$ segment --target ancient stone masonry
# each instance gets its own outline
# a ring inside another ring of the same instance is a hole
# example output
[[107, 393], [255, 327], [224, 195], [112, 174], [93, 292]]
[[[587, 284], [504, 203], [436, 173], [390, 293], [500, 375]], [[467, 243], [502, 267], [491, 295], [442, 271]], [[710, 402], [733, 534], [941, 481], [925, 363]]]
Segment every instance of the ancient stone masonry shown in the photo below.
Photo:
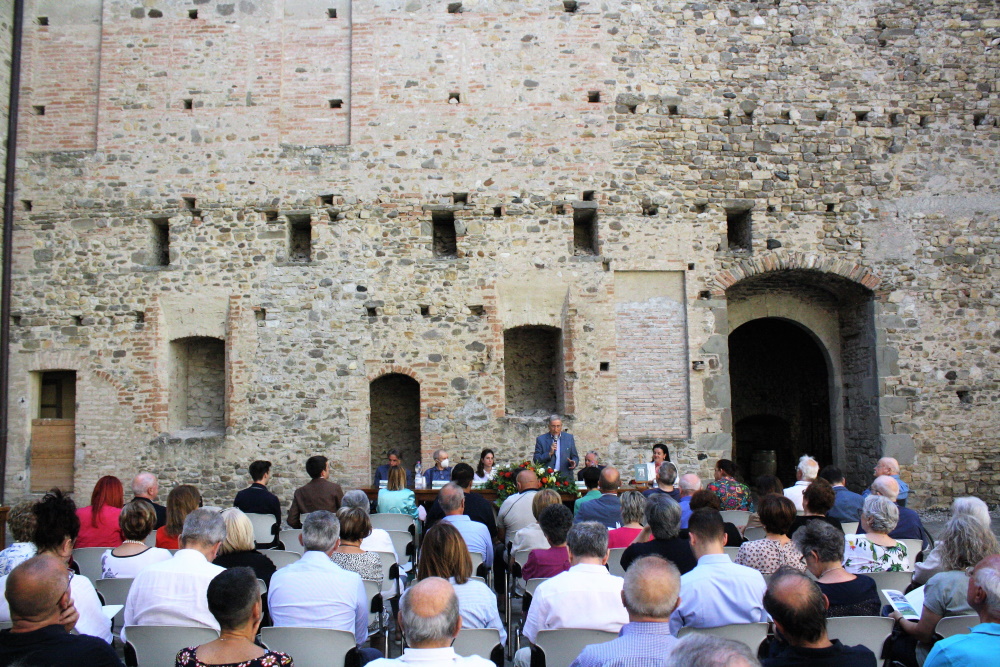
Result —
[[365, 485], [389, 446], [402, 448], [407, 465], [443, 446], [453, 461], [472, 461], [488, 445], [503, 463], [527, 456], [551, 405], [580, 445], [621, 466], [647, 460], [651, 442], [666, 442], [681, 470], [709, 475], [713, 460], [775, 449], [781, 424], [803, 424], [802, 413], [775, 414], [800, 387], [756, 403], [754, 373], [788, 377], [799, 352], [733, 361], [733, 354], [760, 354], [762, 332], [779, 330], [813, 350], [829, 387], [807, 426], [824, 430], [828, 451], [856, 485], [869, 483], [872, 462], [882, 453], [899, 457], [917, 505], [941, 504], [964, 492], [1000, 501], [997, 353], [1000, 349], [995, 257], [1000, 246], [1000, 10], [987, 0], [796, 2], [424, 0], [27, 0], [17, 191], [15, 223], [8, 503], [30, 492], [41, 373], [75, 370], [73, 488], [84, 498], [100, 475], [157, 470], [164, 486], [193, 481], [213, 504], [228, 503], [255, 457], [273, 461], [273, 488], [285, 501], [306, 478], [303, 462], [313, 452], [329, 455], [336, 480]]

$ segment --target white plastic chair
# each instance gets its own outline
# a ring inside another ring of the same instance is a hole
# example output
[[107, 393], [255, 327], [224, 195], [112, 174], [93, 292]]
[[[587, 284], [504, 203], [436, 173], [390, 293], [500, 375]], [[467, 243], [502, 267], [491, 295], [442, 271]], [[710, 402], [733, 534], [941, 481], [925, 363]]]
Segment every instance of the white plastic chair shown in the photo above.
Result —
[[889, 604], [889, 599], [881, 592], [884, 590], [892, 590], [903, 592], [906, 590], [912, 580], [913, 573], [905, 571], [888, 571], [884, 572], [879, 572], [865, 573], [865, 575], [874, 579], [883, 605]]
[[626, 548], [614, 548], [609, 550], [609, 556], [607, 564], [609, 570], [612, 575], [623, 577], [625, 576], [625, 571], [621, 563], [622, 556]]
[[827, 631], [830, 639], [839, 639], [844, 646], [862, 645], [872, 651], [877, 659], [881, 658], [885, 642], [892, 632], [895, 621], [887, 617], [857, 616], [827, 618]]
[[958, 634], [969, 634], [972, 627], [979, 624], [980, 620], [978, 615], [964, 615], [960, 616], [943, 617], [936, 626], [935, 633], [941, 637], [946, 638]]
[[503, 662], [502, 647], [500, 641], [500, 632], [494, 628], [477, 629], [463, 628], [453, 642], [452, 647], [457, 654], [464, 657], [475, 655], [496, 662], [498, 649], [501, 662], [497, 663], [502, 666]]
[[275, 541], [276, 537], [272, 529], [277, 523], [275, 516], [270, 514], [250, 513], [245, 513], [253, 526], [255, 542], [260, 545], [270, 545]]
[[289, 551], [273, 549], [266, 549], [259, 551], [272, 561], [277, 569], [284, 567], [298, 561], [302, 556], [298, 553], [293, 551]]
[[752, 653], [756, 655], [762, 642], [766, 638], [769, 624], [765, 622], [758, 623], [732, 624], [711, 628], [702, 628], [686, 627], [679, 630], [677, 634], [678, 639], [688, 634], [695, 633], [707, 634], [740, 642], [749, 647]]
[[378, 513], [376, 514], [371, 514], [370, 518], [373, 528], [380, 528], [389, 531], [401, 531], [413, 534], [415, 531], [416, 520], [411, 516], [406, 514], [390, 513]]
[[731, 523], [738, 529], [739, 529], [747, 525], [751, 513], [747, 511], [737, 510], [724, 510], [720, 512], [724, 522]]
[[[93, 581], [96, 590], [103, 599], [106, 605], [116, 604], [125, 605], [128, 593], [134, 579], [130, 578], [116, 578], [114, 579], [98, 579]], [[123, 624], [124, 608], [112, 618], [112, 631], [115, 627], [119, 627]]]
[[[410, 545], [414, 543], [414, 538], [412, 534], [406, 531], [392, 530], [386, 530], [392, 541], [393, 547], [400, 559], [400, 562], [412, 561], [414, 556], [413, 549]], [[406, 553], [409, 547], [411, 553]]]
[[737, 555], [739, 551], [739, 547], [730, 547], [726, 546], [728, 547], [724, 547], [724, 551], [727, 556], [734, 562], [735, 562]]
[[859, 526], [859, 522], [841, 522], [842, 528], [846, 536], [847, 535], [856, 534]]
[[617, 633], [597, 630], [577, 629], [559, 629], [557, 630], [543, 630], [538, 633], [534, 642], [536, 649], [543, 653], [545, 667], [566, 667], [576, 659], [585, 647], [610, 641], [618, 637]]
[[913, 571], [915, 567], [916, 560], [923, 547], [923, 541], [920, 539], [900, 539], [896, 541], [905, 544], [907, 551], [908, 570]]
[[299, 537], [302, 533], [302, 529], [286, 529], [279, 532], [279, 539], [284, 546], [286, 551], [293, 551], [300, 554], [304, 553], [304, 546], [299, 542]]
[[384, 599], [390, 599], [398, 596], [401, 592], [399, 568], [395, 560], [395, 555], [387, 552], [376, 552], [380, 557], [382, 566], [383, 580], [381, 591]]
[[81, 576], [85, 576], [93, 582], [101, 578], [102, 574], [101, 557], [109, 549], [106, 547], [73, 548], [73, 559], [79, 567]]
[[347, 654], [356, 647], [354, 634], [348, 631], [319, 628], [293, 627], [265, 627], [260, 629], [261, 642], [270, 650], [283, 652], [293, 656], [296, 667], [344, 667]]
[[744, 532], [744, 539], [747, 541], [753, 541], [766, 538], [766, 529], [762, 527], [758, 526], [756, 527], [747, 528]]
[[143, 541], [144, 545], [151, 547], [155, 547], [156, 537], [156, 531], [154, 530], [149, 533]]
[[174, 667], [177, 653], [184, 648], [200, 645], [218, 639], [219, 633], [212, 628], [173, 626], [127, 626], [125, 630], [128, 644], [133, 647], [139, 667]]

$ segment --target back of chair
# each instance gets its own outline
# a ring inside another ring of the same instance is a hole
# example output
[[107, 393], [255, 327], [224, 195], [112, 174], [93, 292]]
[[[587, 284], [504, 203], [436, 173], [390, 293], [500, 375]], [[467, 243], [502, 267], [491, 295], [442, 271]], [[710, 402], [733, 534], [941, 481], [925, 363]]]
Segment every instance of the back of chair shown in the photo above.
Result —
[[731, 560], [735, 562], [737, 555], [739, 551], [739, 547], [732, 547], [726, 546], [728, 547], [724, 547], [724, 552]]
[[414, 549], [412, 545], [414, 540], [413, 536], [409, 532], [396, 530], [386, 530], [392, 541], [393, 547], [401, 562], [410, 561], [414, 554]]
[[254, 535], [254, 539], [257, 544], [268, 545], [273, 543], [275, 539], [275, 535], [273, 529], [277, 522], [275, 516], [270, 514], [246, 513], [253, 526]]
[[980, 623], [979, 615], [963, 615], [961, 616], [952, 616], [942, 618], [938, 623], [935, 629], [935, 633], [943, 638], [946, 638], [958, 634], [969, 634], [971, 627]]
[[147, 546], [152, 547], [156, 547], [156, 531], [154, 530], [147, 535], [142, 542]]
[[733, 624], [710, 628], [701, 628], [685, 627], [677, 632], [678, 639], [691, 633], [699, 633], [712, 635], [740, 642], [748, 646], [755, 656], [762, 642], [766, 639], [769, 623], [764, 622], [760, 623]]
[[173, 626], [127, 626], [125, 630], [128, 642], [134, 649], [139, 667], [174, 667], [177, 653], [184, 648], [197, 646], [218, 639], [219, 633], [212, 628]]
[[747, 525], [751, 512], [739, 510], [722, 510], [721, 514], [724, 522], [732, 523], [738, 529]]
[[[105, 605], [119, 604], [117, 605], [125, 605], [128, 593], [134, 579], [130, 578], [120, 578], [116, 579], [98, 579], [93, 582], [97, 591], [104, 600]], [[120, 627], [123, 622], [124, 608], [112, 618], [112, 627]]]
[[625, 571], [621, 563], [622, 554], [623, 554], [626, 548], [614, 548], [609, 550], [609, 556], [607, 564], [609, 570], [612, 575], [624, 577]]
[[484, 560], [482, 554], [477, 552], [473, 552], [469, 551], [472, 562], [472, 569], [473, 573], [476, 573], [481, 565], [482, 565]]
[[[577, 658], [584, 648], [590, 645], [604, 643], [617, 638], [618, 633], [595, 630], [577, 629], [541, 630], [536, 637], [535, 645], [544, 655], [544, 667], [567, 667]], [[539, 662], [534, 656], [533, 651], [532, 667]]]
[[857, 616], [847, 616], [827, 618], [827, 631], [830, 639], [839, 639], [843, 645], [848, 646], [863, 645], [873, 652], [877, 660], [881, 658], [884, 644], [892, 632], [895, 620], [885, 617]]
[[859, 526], [859, 522], [841, 522], [842, 528], [846, 536], [847, 535], [856, 534]]
[[381, 624], [383, 604], [380, 585], [376, 582], [368, 580], [363, 580], [368, 603], [369, 615], [369, 627], [377, 621]]
[[293, 551], [289, 551], [273, 549], [266, 549], [259, 551], [272, 561], [277, 569], [291, 564], [297, 561], [301, 558], [301, 554]]
[[411, 533], [415, 533], [415, 519], [411, 516], [406, 514], [386, 513], [379, 513], [377, 514], [372, 514], [370, 518], [373, 528], [380, 528], [389, 531], [401, 531]]
[[260, 631], [261, 641], [269, 650], [283, 652], [293, 657], [296, 667], [344, 667], [348, 665], [347, 656], [356, 647], [354, 634], [346, 631], [320, 628], [288, 627], [262, 627]]
[[73, 548], [73, 559], [80, 568], [80, 574], [89, 578], [92, 582], [101, 578], [102, 574], [101, 559], [103, 555], [109, 549], [106, 547]]
[[881, 599], [883, 604], [889, 604], [889, 599], [881, 592], [884, 590], [892, 590], [904, 592], [911, 582], [913, 573], [905, 571], [898, 572], [892, 571], [879, 572], [865, 573], [865, 575], [874, 579]]
[[386, 552], [374, 552], [378, 553], [381, 559], [383, 578], [382, 589], [383, 597], [392, 598], [400, 594], [399, 584], [398, 580], [400, 576], [399, 569], [393, 554]]
[[299, 542], [299, 537], [302, 533], [302, 529], [286, 529], [279, 532], [279, 539], [284, 546], [285, 550], [296, 552], [300, 554], [304, 553], [304, 546]]
[[766, 529], [761, 526], [759, 527], [755, 527], [747, 528], [744, 532], [744, 539], [748, 541], [753, 541], [766, 538]]
[[452, 647], [458, 655], [465, 657], [476, 655], [490, 660], [494, 649], [500, 646], [500, 632], [494, 628], [477, 629], [463, 628], [455, 639]]
[[908, 570], [913, 571], [918, 556], [922, 550], [923, 541], [919, 539], [901, 539], [896, 541], [905, 544], [907, 550]]

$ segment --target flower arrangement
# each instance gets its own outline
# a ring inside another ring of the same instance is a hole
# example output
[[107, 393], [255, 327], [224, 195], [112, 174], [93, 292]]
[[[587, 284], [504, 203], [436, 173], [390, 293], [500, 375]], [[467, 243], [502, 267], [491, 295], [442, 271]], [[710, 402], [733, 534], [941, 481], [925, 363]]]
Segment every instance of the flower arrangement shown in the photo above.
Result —
[[497, 492], [497, 505], [501, 504], [509, 496], [517, 493], [516, 478], [518, 472], [524, 469], [529, 469], [534, 471], [540, 480], [542, 489], [552, 489], [562, 494], [568, 494], [578, 498], [579, 494], [575, 481], [556, 471], [552, 467], [547, 467], [528, 461], [524, 461], [518, 464], [505, 464], [496, 468], [495, 473], [485, 484], [485, 488], [492, 489]]

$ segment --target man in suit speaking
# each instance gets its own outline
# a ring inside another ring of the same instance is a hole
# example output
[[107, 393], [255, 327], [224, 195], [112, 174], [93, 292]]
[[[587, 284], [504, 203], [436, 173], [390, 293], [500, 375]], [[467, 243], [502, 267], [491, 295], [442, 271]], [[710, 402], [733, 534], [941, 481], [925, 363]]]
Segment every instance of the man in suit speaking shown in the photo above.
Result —
[[568, 433], [562, 433], [562, 421], [558, 415], [553, 415], [548, 418], [549, 432], [536, 437], [535, 449], [533, 458], [534, 462], [550, 467], [558, 472], [570, 477], [579, 460], [573, 435]]

